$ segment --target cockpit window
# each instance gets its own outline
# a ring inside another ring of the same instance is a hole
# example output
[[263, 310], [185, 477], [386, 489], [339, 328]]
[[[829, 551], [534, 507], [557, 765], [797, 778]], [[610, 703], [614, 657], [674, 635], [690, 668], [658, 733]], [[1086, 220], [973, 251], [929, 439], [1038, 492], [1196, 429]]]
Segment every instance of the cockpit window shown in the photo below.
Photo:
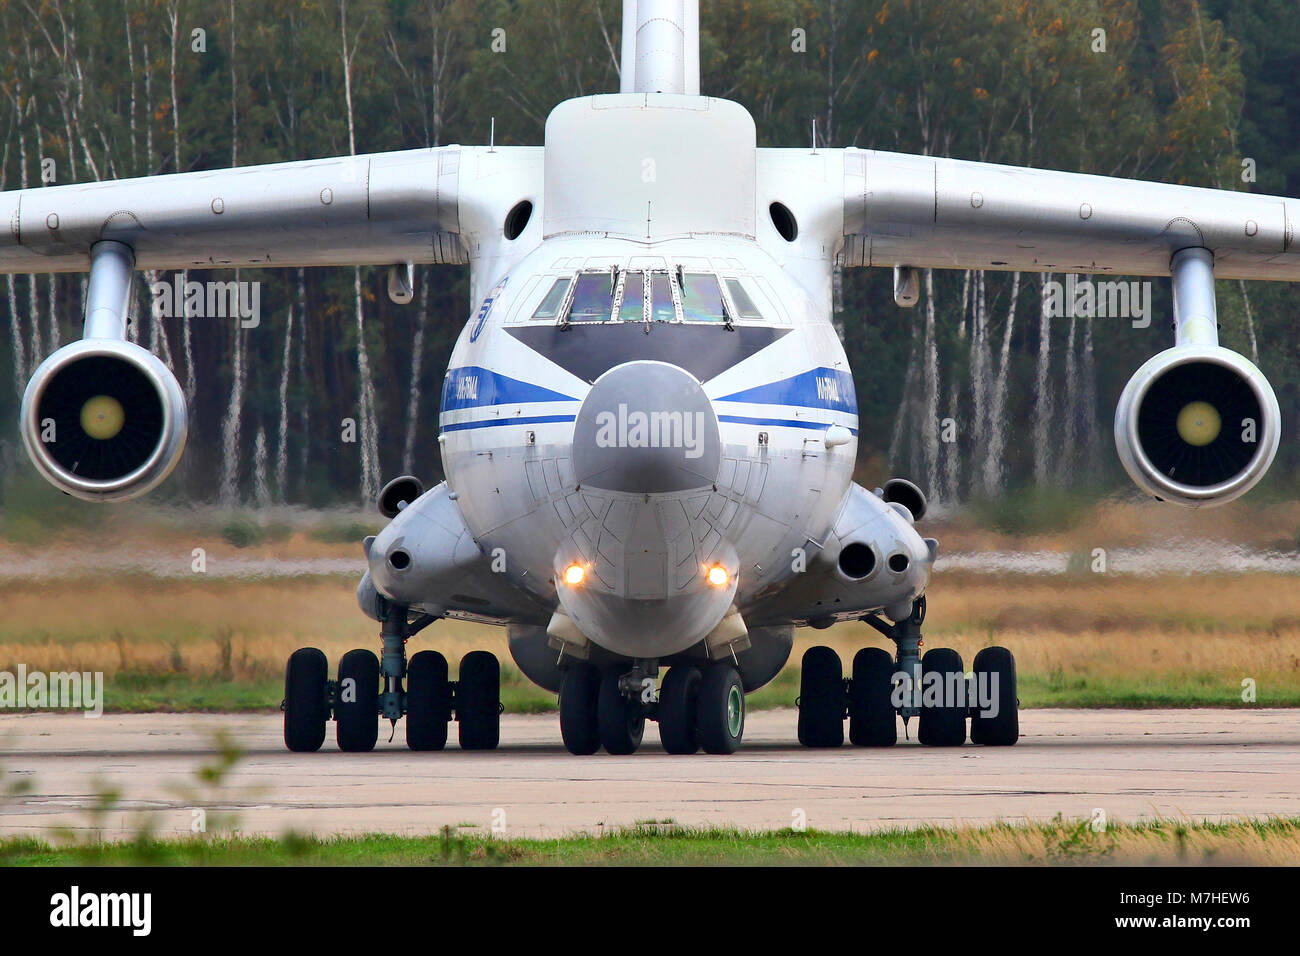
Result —
[[725, 324], [729, 329], [735, 321], [765, 321], [760, 307], [761, 293], [752, 292], [753, 278], [746, 279], [709, 272], [685, 272], [678, 268], [675, 272], [667, 269], [579, 271], [575, 275], [547, 280], [552, 283], [531, 315], [533, 319], [556, 321], [564, 326], [572, 322], [587, 323], [654, 321]]
[[682, 300], [683, 320], [690, 322], [726, 322], [727, 318], [721, 292], [717, 278], [713, 274], [697, 273], [685, 273], [682, 277]]
[[732, 277], [725, 280], [733, 303], [740, 319], [761, 319], [762, 315], [740, 280]]
[[640, 272], [627, 272], [624, 278], [621, 304], [619, 310], [619, 320], [627, 322], [643, 321], [644, 316], [644, 274]]
[[658, 322], [670, 322], [676, 320], [676, 307], [673, 299], [671, 283], [668, 273], [652, 273], [651, 282], [651, 320]]
[[533, 314], [534, 319], [555, 319], [563, 303], [571, 281], [568, 276], [555, 281]]
[[569, 322], [601, 322], [608, 321], [612, 315], [614, 286], [612, 272], [580, 273], [577, 279], [568, 318]]

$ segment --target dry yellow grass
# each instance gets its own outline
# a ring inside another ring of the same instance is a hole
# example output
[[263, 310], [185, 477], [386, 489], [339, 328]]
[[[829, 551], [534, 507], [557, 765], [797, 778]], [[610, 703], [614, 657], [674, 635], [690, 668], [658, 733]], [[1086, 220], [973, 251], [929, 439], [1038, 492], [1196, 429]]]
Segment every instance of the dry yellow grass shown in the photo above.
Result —
[[[1141, 703], [1141, 688], [1164, 689], [1151, 700], [1176, 704], [1185, 692], [1189, 703], [1239, 703], [1241, 679], [1251, 677], [1259, 688], [1259, 705], [1300, 702], [1300, 592], [1293, 579], [1263, 575], [1145, 579], [1092, 577], [1020, 578], [953, 573], [937, 577], [931, 593], [925, 646], [955, 646], [968, 666], [980, 647], [1003, 643], [1015, 652], [1025, 691], [1040, 704], [1067, 700], [1037, 693], [1070, 693], [1072, 702], [1089, 703], [1093, 690], [1123, 686], [1129, 703]], [[377, 625], [360, 615], [350, 580], [336, 577], [264, 581], [163, 581], [136, 576], [128, 579], [0, 584], [0, 668], [64, 669], [229, 675], [241, 681], [279, 676], [289, 652], [299, 646], [319, 646], [333, 662], [351, 647], [379, 647]], [[432, 646], [444, 652], [453, 666], [470, 649], [489, 649], [508, 661], [504, 628], [441, 621], [412, 640], [412, 650]], [[849, 623], [824, 631], [798, 630], [794, 664], [809, 645], [826, 643], [840, 651], [847, 671], [853, 653], [864, 645], [889, 643], [864, 623]]]
[[1198, 825], [1192, 821], [1161, 820], [1151, 824], [1115, 827], [1094, 833], [1088, 821], [1058, 822], [1048, 826], [1024, 825], [956, 829], [935, 848], [933, 862], [944, 862], [955, 849], [964, 857], [988, 865], [1016, 865], [1028, 863], [1096, 863], [1102, 861], [1119, 865], [1170, 865], [1225, 864], [1279, 866], [1300, 865], [1300, 826], [1294, 820], [1234, 821], [1211, 825]]
[[[201, 582], [161, 581], [140, 577], [125, 581], [59, 581], [36, 585], [24, 583], [0, 586], [5, 615], [0, 624], [0, 670], [24, 662], [29, 668], [99, 670], [111, 675], [123, 670], [170, 671], [179, 662], [188, 673], [220, 673], [224, 647], [229, 644], [233, 677], [252, 678], [280, 675], [288, 655], [298, 646], [319, 646], [332, 661], [354, 646], [379, 648], [378, 625], [361, 615], [351, 582], [342, 578], [316, 578], [261, 582], [218, 580]], [[454, 666], [464, 652], [479, 648], [507, 655], [505, 629], [459, 622], [440, 622], [415, 641], [432, 640]]]
[[[1162, 680], [1174, 676], [1218, 675], [1225, 685], [1239, 689], [1242, 677], [1253, 678], [1261, 690], [1300, 689], [1300, 590], [1292, 578], [1264, 575], [1133, 578], [1064, 577], [1044, 578], [958, 574], [938, 576], [930, 592], [926, 625], [927, 646], [953, 646], [968, 665], [981, 647], [1000, 643], [1012, 648], [1022, 675], [1062, 675], [1070, 679]], [[866, 624], [850, 623], [825, 632], [800, 631], [796, 653], [815, 643], [829, 643], [846, 657], [863, 644], [889, 644]]]

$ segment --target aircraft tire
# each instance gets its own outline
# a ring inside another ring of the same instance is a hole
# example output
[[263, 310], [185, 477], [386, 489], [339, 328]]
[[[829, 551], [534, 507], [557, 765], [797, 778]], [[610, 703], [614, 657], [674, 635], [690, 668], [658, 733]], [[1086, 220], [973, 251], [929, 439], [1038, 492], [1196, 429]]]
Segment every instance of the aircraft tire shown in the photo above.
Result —
[[983, 648], [977, 654], [972, 665], [977, 689], [981, 683], [981, 675], [987, 675], [984, 686], [996, 688], [996, 715], [988, 717], [980, 716], [980, 709], [977, 702], [971, 709], [970, 738], [973, 743], [990, 746], [1010, 746], [1016, 743], [1019, 736], [1017, 683], [1014, 656], [1007, 648], [999, 646]]
[[455, 705], [460, 746], [464, 750], [490, 750], [498, 747], [500, 723], [500, 665], [495, 655], [485, 651], [473, 651], [463, 657], [460, 666]]
[[698, 699], [702, 674], [699, 668], [688, 664], [678, 664], [669, 669], [661, 685], [657, 713], [661, 743], [668, 754], [695, 754], [700, 748], [698, 729]]
[[639, 701], [629, 700], [619, 687], [619, 681], [623, 668], [616, 666], [604, 670], [601, 675], [597, 701], [597, 726], [601, 744], [608, 753], [614, 755], [625, 755], [634, 753], [639, 747], [643, 737], [645, 722], [645, 712]]
[[732, 754], [739, 748], [743, 737], [745, 712], [743, 682], [737, 669], [728, 663], [711, 663], [703, 672], [697, 702], [699, 742], [706, 753], [719, 755]]
[[435, 751], [444, 749], [448, 738], [448, 725], [452, 713], [451, 687], [448, 677], [448, 663], [440, 652], [425, 650], [413, 655], [408, 664], [406, 689], [407, 695], [406, 738], [409, 749], [416, 751]]
[[601, 744], [598, 726], [598, 700], [600, 684], [600, 673], [595, 667], [584, 662], [575, 662], [567, 665], [563, 674], [559, 696], [560, 725], [562, 738], [567, 750], [574, 755], [592, 755], [599, 749]]
[[340, 662], [338, 673], [339, 692], [335, 707], [336, 723], [336, 739], [339, 749], [346, 752], [364, 752], [372, 750], [376, 744], [378, 732], [378, 708], [379, 662], [375, 654], [369, 650], [355, 649], [345, 653]]
[[324, 653], [316, 648], [299, 648], [290, 656], [286, 666], [284, 708], [284, 738], [287, 748], [294, 752], [315, 752], [322, 746], [326, 733], [326, 724], [329, 716], [327, 695], [328, 663]]
[[897, 736], [896, 712], [892, 701], [894, 662], [892, 656], [882, 647], [861, 648], [854, 657], [849, 695], [849, 740], [855, 746], [877, 747], [894, 746]]
[[801, 745], [816, 748], [840, 747], [844, 739], [844, 714], [842, 664], [838, 655], [831, 647], [816, 646], [807, 650], [802, 659], [798, 708], [798, 738]]
[[[961, 746], [966, 740], [966, 711], [964, 696], [962, 700], [944, 700], [939, 706], [925, 706], [923, 701], [919, 718], [918, 740], [922, 745], [945, 747]], [[964, 670], [961, 658], [957, 651], [949, 648], [935, 648], [926, 653], [921, 661], [923, 695], [930, 682], [928, 675], [936, 672], [941, 676], [945, 699], [948, 690], [958, 681], [952, 676], [957, 674], [964, 687]]]

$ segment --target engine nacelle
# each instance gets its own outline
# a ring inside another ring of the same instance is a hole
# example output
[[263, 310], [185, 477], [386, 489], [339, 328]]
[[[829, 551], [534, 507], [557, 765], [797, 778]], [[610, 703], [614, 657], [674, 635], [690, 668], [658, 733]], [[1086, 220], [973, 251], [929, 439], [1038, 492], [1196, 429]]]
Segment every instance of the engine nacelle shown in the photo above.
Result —
[[188, 428], [184, 396], [172, 372], [149, 351], [120, 339], [88, 338], [66, 345], [47, 358], [32, 375], [22, 400], [20, 429], [28, 454], [43, 477], [68, 494], [90, 501], [120, 500], [141, 495], [161, 483], [173, 469], [182, 454]]
[[1140, 367], [1123, 390], [1116, 412], [1114, 431], [1120, 462], [1136, 484], [1158, 498], [1192, 507], [1222, 505], [1244, 494], [1263, 477], [1276, 455], [1280, 437], [1280, 409], [1273, 389], [1260, 370], [1240, 354], [1214, 344], [1183, 344], [1157, 354]]

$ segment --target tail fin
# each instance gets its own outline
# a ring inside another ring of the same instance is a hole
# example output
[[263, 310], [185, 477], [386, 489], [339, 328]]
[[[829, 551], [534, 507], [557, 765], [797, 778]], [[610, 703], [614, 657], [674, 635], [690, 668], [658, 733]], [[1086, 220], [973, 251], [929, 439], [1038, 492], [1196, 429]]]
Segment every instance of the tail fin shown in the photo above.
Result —
[[620, 91], [625, 93], [657, 92], [700, 95], [699, 61], [699, 0], [624, 0]]

